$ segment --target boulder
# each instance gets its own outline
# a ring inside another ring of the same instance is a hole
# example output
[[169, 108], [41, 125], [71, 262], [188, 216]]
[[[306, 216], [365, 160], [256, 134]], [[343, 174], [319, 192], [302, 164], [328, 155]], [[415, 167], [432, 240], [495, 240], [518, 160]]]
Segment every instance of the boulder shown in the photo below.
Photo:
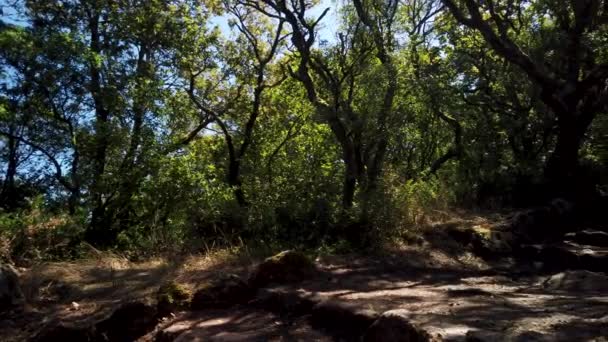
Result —
[[500, 333], [496, 332], [489, 331], [475, 330], [469, 330], [466, 334], [465, 338], [465, 342], [486, 342], [499, 341], [504, 337]]
[[165, 317], [178, 310], [189, 307], [192, 296], [191, 292], [183, 286], [172, 281], [162, 285], [157, 292], [157, 309], [160, 316]]
[[487, 260], [497, 259], [512, 253], [512, 235], [510, 231], [503, 231], [496, 227], [492, 228], [482, 225], [465, 226], [454, 224], [445, 224], [428, 231], [424, 233], [425, 237], [431, 244], [449, 252], [451, 254], [460, 253], [463, 248], [469, 249], [474, 255]]
[[449, 227], [446, 229], [446, 233], [450, 238], [464, 246], [468, 245], [478, 238], [477, 232], [473, 228], [464, 229], [457, 227]]
[[593, 251], [583, 251], [580, 256], [580, 261], [581, 269], [583, 269], [594, 272], [608, 272], [608, 253], [597, 253]]
[[585, 230], [577, 232], [571, 233], [566, 234], [566, 239], [573, 242], [584, 245], [596, 246], [601, 247], [608, 247], [608, 234], [607, 232], [592, 230]]
[[406, 310], [393, 310], [383, 313], [367, 330], [363, 338], [363, 342], [435, 342], [442, 341], [442, 338], [438, 336], [433, 336], [423, 329], [412, 322], [409, 318], [409, 312]]
[[314, 294], [308, 293], [302, 290], [294, 291], [274, 288], [276, 289], [260, 289], [257, 294], [253, 304], [264, 310], [280, 314], [282, 315], [299, 316], [305, 315], [311, 313], [313, 306], [321, 301]]
[[544, 271], [556, 272], [565, 270], [580, 269], [596, 272], [608, 272], [608, 250], [600, 248], [589, 248], [577, 244], [567, 243], [558, 243], [556, 244], [544, 245], [540, 244], [536, 245], [521, 245], [514, 249], [514, 255], [517, 260], [522, 263], [529, 263], [540, 262]]
[[598, 273], [582, 270], [577, 270], [575, 271], [568, 271], [555, 274], [547, 278], [543, 283], [544, 288], [552, 290], [578, 292], [597, 292], [608, 293], [608, 276], [602, 273]]
[[129, 302], [121, 306], [117, 309], [107, 318], [95, 324], [95, 333], [97, 341], [110, 341], [123, 342], [133, 341], [151, 331], [152, 331], [158, 322], [157, 310], [152, 306], [139, 302]]
[[582, 266], [581, 264], [579, 256], [576, 251], [569, 248], [563, 245], [548, 245], [542, 247], [539, 251], [538, 260], [542, 262], [544, 270], [554, 271], [572, 269], [576, 269]]
[[558, 198], [551, 201], [549, 204], [531, 209], [518, 212], [510, 218], [509, 228], [517, 238], [519, 243], [534, 243], [549, 240], [554, 240], [564, 235], [567, 231], [568, 225], [572, 220], [574, 216], [574, 205], [566, 200]]
[[24, 302], [24, 296], [19, 283], [19, 277], [17, 271], [11, 266], [7, 264], [0, 264], [0, 311], [13, 308], [22, 305]]
[[186, 319], [179, 319], [174, 322], [156, 332], [154, 338], [154, 342], [170, 342], [174, 341], [182, 334], [192, 329], [193, 322]]
[[368, 327], [379, 317], [378, 313], [373, 310], [367, 309], [363, 309], [347, 303], [329, 299], [320, 302], [314, 305], [311, 312], [310, 320], [313, 327], [321, 329], [339, 338], [353, 339], [357, 339], [364, 334]]
[[229, 275], [221, 277], [210, 282], [199, 288], [194, 294], [191, 301], [191, 309], [198, 310], [212, 308], [227, 308], [237, 304], [244, 304], [251, 300], [255, 294], [255, 290], [239, 277], [236, 275], [229, 274]]
[[512, 237], [510, 233], [501, 231], [493, 231], [489, 230], [484, 234], [478, 233], [474, 235], [471, 244], [471, 252], [485, 260], [494, 260], [505, 256], [513, 252], [512, 242]]
[[300, 252], [288, 250], [268, 258], [258, 265], [250, 275], [248, 283], [255, 288], [259, 288], [267, 285], [271, 283], [288, 283], [301, 281], [311, 277], [316, 273], [316, 268], [314, 264], [307, 256]]
[[517, 259], [522, 262], [533, 262], [539, 260], [540, 250], [541, 252], [542, 246], [540, 245], [530, 245], [525, 244], [519, 245], [514, 246], [513, 252], [513, 256]]

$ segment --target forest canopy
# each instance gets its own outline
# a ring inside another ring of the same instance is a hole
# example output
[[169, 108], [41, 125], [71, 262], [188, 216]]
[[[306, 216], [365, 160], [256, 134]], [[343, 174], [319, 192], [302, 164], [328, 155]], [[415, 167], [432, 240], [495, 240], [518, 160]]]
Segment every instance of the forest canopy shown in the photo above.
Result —
[[[538, 205], [557, 197], [584, 203], [608, 190], [608, 0], [352, 0], [171, 0], [134, 1], [130, 0], [1, 0], [0, 41], [0, 235], [11, 244], [12, 257], [38, 249], [58, 257], [68, 256], [82, 240], [101, 248], [165, 251], [186, 246], [212, 246], [254, 242], [317, 246], [342, 240], [357, 247], [406, 234], [432, 212], [457, 207], [497, 210]], [[46, 242], [32, 246], [31, 233]]]

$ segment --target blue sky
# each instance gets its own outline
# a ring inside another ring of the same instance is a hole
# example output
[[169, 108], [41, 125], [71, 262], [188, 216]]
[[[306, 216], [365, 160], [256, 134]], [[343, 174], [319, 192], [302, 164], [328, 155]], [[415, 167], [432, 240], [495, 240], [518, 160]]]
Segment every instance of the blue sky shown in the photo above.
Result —
[[[330, 42], [335, 41], [335, 35], [339, 25], [338, 16], [338, 9], [341, 0], [321, 0], [320, 3], [309, 12], [309, 16], [315, 18], [319, 17], [326, 8], [331, 8], [318, 26], [319, 34], [317, 41], [326, 41]], [[28, 25], [10, 5], [8, 0], [0, 0], [0, 20], [6, 23], [18, 25]], [[212, 25], [218, 25], [225, 35], [230, 35], [230, 29], [228, 25], [228, 18], [224, 16], [217, 17], [212, 20]], [[34, 164], [45, 164], [44, 158], [36, 156]], [[60, 155], [56, 157], [62, 162], [65, 160]], [[63, 171], [67, 173], [66, 165], [62, 165]], [[0, 168], [4, 168], [1, 163]]]
[[[330, 42], [335, 41], [335, 35], [339, 26], [338, 11], [340, 3], [339, 0], [321, 0], [319, 4], [316, 6], [308, 13], [309, 17], [313, 17], [315, 18], [319, 17], [326, 8], [331, 8], [319, 25], [319, 34], [317, 43], [322, 40]], [[216, 17], [211, 20], [211, 25], [217, 25], [226, 36], [229, 36], [231, 31], [228, 25], [228, 16], [219, 16], [221, 17]]]
[[[326, 8], [331, 8], [327, 14], [323, 19], [319, 26], [319, 36], [318, 40], [325, 40], [330, 42], [335, 40], [335, 35], [339, 26], [338, 11], [341, 0], [320, 0], [320, 3], [311, 10], [309, 14], [310, 17], [319, 17]], [[24, 24], [11, 6], [7, 0], [0, 0], [0, 17], [3, 22], [14, 24]], [[228, 17], [224, 16], [212, 18], [212, 25], [217, 25], [227, 35], [229, 35], [230, 31], [228, 24]]]

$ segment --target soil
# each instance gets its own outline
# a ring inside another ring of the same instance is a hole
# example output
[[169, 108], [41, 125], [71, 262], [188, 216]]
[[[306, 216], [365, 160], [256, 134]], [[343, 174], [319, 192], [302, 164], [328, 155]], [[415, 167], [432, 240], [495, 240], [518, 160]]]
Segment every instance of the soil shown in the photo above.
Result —
[[[350, 305], [380, 313], [398, 309], [406, 311], [410, 320], [433, 335], [447, 340], [462, 341], [468, 332], [475, 331], [486, 334], [498, 334], [500, 340], [559, 341], [608, 341], [608, 293], [602, 290], [606, 286], [594, 286], [582, 288], [547, 286], [547, 281], [554, 273], [542, 273], [532, 265], [518, 265], [506, 263], [488, 263], [466, 252], [424, 244], [390, 249], [377, 256], [348, 255], [319, 257], [316, 262], [320, 271], [313, 279], [290, 285], [274, 286], [283, 290], [346, 302]], [[154, 293], [164, 281], [173, 280], [193, 289], [220, 273], [235, 273], [244, 276], [259, 259], [227, 257], [206, 258], [191, 256], [173, 260], [156, 260], [143, 263], [131, 263], [116, 257], [70, 263], [46, 263], [20, 272], [28, 304], [22, 311], [5, 314], [0, 319], [0, 341], [26, 341], [44, 326], [58, 321], [85, 324], [105, 314], [126, 300], [153, 301]], [[165, 340], [186, 341], [332, 341], [332, 336], [310, 326], [305, 316], [294, 316], [287, 312], [271, 313], [251, 305], [241, 305], [230, 309], [175, 313], [161, 322], [154, 331], [142, 337], [140, 341], [152, 341], [163, 335]]]

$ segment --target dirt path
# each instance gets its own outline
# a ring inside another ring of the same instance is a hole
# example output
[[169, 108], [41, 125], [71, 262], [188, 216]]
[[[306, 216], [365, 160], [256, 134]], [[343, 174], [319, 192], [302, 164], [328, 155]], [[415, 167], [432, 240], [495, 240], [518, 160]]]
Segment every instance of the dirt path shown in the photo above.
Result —
[[[464, 270], [444, 268], [430, 269], [409, 268], [399, 263], [381, 262], [367, 260], [356, 265], [350, 260], [323, 266], [328, 277], [326, 282], [314, 281], [300, 284], [298, 288], [379, 312], [401, 309], [408, 313], [409, 318], [433, 334], [438, 334], [447, 340], [463, 340], [468, 331], [473, 330], [497, 333], [506, 338], [528, 337], [548, 341], [584, 341], [608, 337], [608, 291], [587, 291], [580, 289], [558, 290], [547, 289], [543, 282], [547, 277], [513, 277], [510, 273], [487, 270]], [[604, 284], [603, 289], [607, 288], [608, 284]]]
[[189, 313], [181, 313], [171, 320], [159, 325], [156, 330], [141, 338], [139, 342], [158, 341], [174, 341], [178, 342], [195, 341], [325, 341], [332, 341], [329, 337], [311, 327], [304, 317], [289, 319], [261, 310], [244, 307], [236, 307], [231, 309], [221, 310], [207, 310]]
[[[532, 276], [505, 270], [498, 271], [466, 255], [457, 256], [418, 250], [406, 250], [383, 257], [342, 256], [317, 259], [320, 276], [302, 283], [278, 288], [335, 300], [380, 313], [390, 310], [403, 310], [411, 320], [430, 332], [447, 340], [464, 340], [466, 333], [475, 330], [497, 335], [486, 340], [527, 338], [532, 341], [601, 341], [608, 333], [608, 291], [595, 291], [587, 289], [554, 289], [542, 285], [547, 276]], [[172, 262], [157, 261], [135, 264], [115, 261], [100, 263], [49, 264], [28, 270], [23, 276], [31, 303], [21, 314], [0, 318], [0, 341], [24, 341], [43, 325], [56, 321], [79, 322], [93, 320], [122, 302], [132, 299], [151, 301], [160, 283], [172, 278], [193, 289], [216, 275], [229, 272], [245, 274], [253, 261], [244, 262], [231, 259], [212, 263], [193, 257]], [[306, 317], [293, 317], [286, 313], [270, 313], [248, 305], [225, 310], [207, 310], [190, 313], [176, 313], [175, 317], [160, 324], [154, 332], [143, 337], [141, 341], [152, 341], [159, 331], [164, 331], [166, 341], [330, 341], [328, 335], [311, 328]]]

